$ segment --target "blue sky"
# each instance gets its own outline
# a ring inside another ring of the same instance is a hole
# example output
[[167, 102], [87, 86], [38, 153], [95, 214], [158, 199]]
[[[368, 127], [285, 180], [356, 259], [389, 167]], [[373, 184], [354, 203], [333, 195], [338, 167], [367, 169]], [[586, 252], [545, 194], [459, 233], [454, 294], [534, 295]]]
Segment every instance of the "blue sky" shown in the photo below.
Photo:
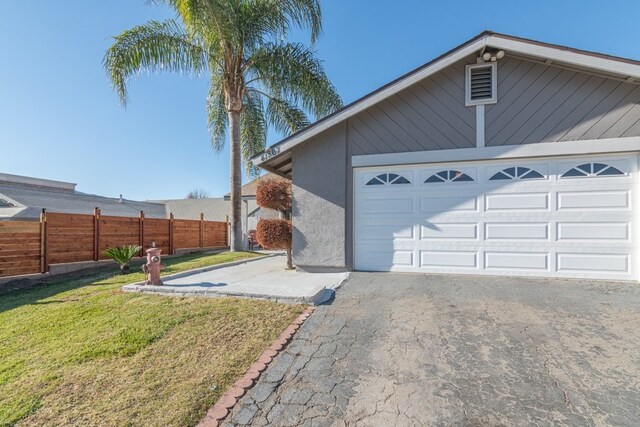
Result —
[[[167, 8], [149, 5], [143, 0], [112, 0], [105, 2], [31, 0], [15, 2], [4, 1], [0, 7], [0, 172], [77, 182], [79, 191], [137, 199], [182, 198], [192, 188], [204, 188], [212, 197], [226, 193], [229, 187], [229, 159], [227, 150], [216, 154], [210, 147], [204, 108], [206, 81], [178, 75], [143, 75], [130, 83], [130, 102], [126, 110], [120, 106], [106, 79], [101, 62], [114, 34], [151, 19], [163, 19], [173, 16]], [[486, 29], [640, 60], [640, 2], [635, 0], [617, 1], [563, 0], [511, 1], [323, 0], [324, 35], [316, 47], [330, 77], [347, 103], [454, 47]], [[269, 144], [277, 142], [278, 136], [270, 132]]]

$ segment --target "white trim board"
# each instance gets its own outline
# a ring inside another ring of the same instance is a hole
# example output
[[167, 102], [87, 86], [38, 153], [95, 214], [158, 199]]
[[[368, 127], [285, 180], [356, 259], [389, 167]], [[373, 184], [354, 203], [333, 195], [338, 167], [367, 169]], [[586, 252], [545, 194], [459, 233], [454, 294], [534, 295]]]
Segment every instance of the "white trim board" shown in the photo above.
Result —
[[485, 147], [485, 105], [478, 105], [475, 107], [476, 119], [476, 147], [481, 148]]
[[554, 46], [546, 46], [525, 41], [516, 40], [498, 35], [488, 35], [486, 41], [487, 45], [508, 51], [515, 52], [538, 57], [548, 60], [564, 63], [606, 72], [618, 74], [629, 77], [640, 78], [640, 66], [630, 63], [614, 59], [609, 59], [573, 51]]
[[514, 146], [485, 147], [427, 151], [395, 153], [352, 156], [352, 167], [359, 167], [448, 162], [459, 161], [472, 161], [498, 159], [542, 157], [610, 153], [616, 153], [640, 151], [640, 137], [558, 142], [547, 142]]
[[[516, 40], [507, 36], [496, 34], [488, 34], [467, 45], [463, 45], [429, 65], [412, 73], [383, 89], [364, 97], [339, 111], [335, 115], [311, 125], [297, 134], [278, 143], [279, 153], [282, 154], [301, 143], [326, 130], [354, 115], [416, 83], [434, 74], [452, 64], [484, 48], [489, 47], [540, 58], [544, 60], [572, 65], [619, 75], [624, 78], [640, 78], [640, 65], [634, 64], [617, 59], [613, 59], [577, 52], [558, 46], [550, 45], [546, 46], [535, 42], [524, 40]], [[262, 160], [259, 155], [251, 159], [255, 166], [260, 166], [278, 156]]]

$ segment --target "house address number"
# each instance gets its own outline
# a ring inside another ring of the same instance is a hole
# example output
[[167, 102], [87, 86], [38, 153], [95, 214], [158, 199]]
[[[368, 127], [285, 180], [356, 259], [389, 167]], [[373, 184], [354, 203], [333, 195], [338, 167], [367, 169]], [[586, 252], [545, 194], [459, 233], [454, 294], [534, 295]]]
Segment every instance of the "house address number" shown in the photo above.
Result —
[[275, 156], [280, 153], [280, 147], [276, 146], [274, 147], [268, 148], [261, 156], [261, 161], [264, 161], [269, 159]]

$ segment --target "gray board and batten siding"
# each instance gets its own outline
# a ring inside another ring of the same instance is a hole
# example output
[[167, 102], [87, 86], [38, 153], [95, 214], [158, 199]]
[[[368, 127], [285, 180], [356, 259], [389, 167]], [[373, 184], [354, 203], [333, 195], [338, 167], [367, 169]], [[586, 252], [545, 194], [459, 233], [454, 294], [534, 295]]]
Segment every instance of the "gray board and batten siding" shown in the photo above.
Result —
[[[614, 79], [521, 58], [507, 56], [498, 62], [498, 103], [485, 106], [486, 146], [512, 145], [623, 137], [640, 135], [640, 86]], [[475, 147], [475, 107], [465, 107], [465, 65], [476, 63], [474, 55], [458, 62], [348, 119], [349, 137], [353, 155], [377, 154], [462, 148]]]

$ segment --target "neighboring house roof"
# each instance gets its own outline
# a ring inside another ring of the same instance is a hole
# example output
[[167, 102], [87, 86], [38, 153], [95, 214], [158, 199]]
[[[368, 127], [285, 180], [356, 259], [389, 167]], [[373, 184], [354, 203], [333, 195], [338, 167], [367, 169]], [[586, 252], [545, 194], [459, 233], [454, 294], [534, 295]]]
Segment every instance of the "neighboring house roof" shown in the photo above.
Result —
[[[255, 199], [256, 192], [259, 181], [264, 178], [269, 177], [278, 177], [278, 175], [272, 173], [268, 173], [255, 179], [242, 186], [241, 189], [242, 199]], [[224, 195], [224, 200], [230, 200], [230, 193]]]
[[493, 48], [503, 50], [510, 54], [518, 54], [538, 58], [549, 64], [553, 63], [576, 69], [587, 69], [632, 83], [637, 83], [640, 79], [640, 61], [608, 55], [496, 33], [490, 31], [486, 31], [414, 70], [383, 86], [270, 147], [261, 154], [252, 159], [254, 164], [279, 175], [291, 178], [291, 149], [377, 103], [424, 79], [469, 55], [487, 48]]
[[[202, 199], [183, 199], [161, 200], [154, 200], [153, 202], [165, 204], [167, 213], [173, 213], [176, 219], [199, 219], [202, 212], [205, 220], [220, 221], [225, 221], [230, 213], [230, 202], [222, 198], [204, 198]], [[268, 209], [263, 209], [258, 206], [254, 200], [244, 200], [243, 207], [243, 213], [246, 210], [248, 217], [278, 218], [278, 212]]]
[[102, 215], [123, 216], [138, 216], [140, 211], [144, 211], [145, 215], [150, 218], [166, 218], [165, 206], [161, 204], [128, 200], [124, 199], [110, 198], [78, 192], [74, 190], [68, 191], [56, 191], [50, 188], [21, 186], [17, 184], [0, 182], [0, 198], [11, 203], [12, 207], [0, 207], [0, 218], [27, 219], [38, 218], [43, 208], [52, 212], [67, 213], [92, 214], [95, 207], [100, 208]]
[[226, 221], [226, 217], [229, 215], [229, 203], [222, 198], [205, 198], [201, 199], [182, 199], [160, 200], [154, 200], [153, 202], [165, 204], [167, 215], [173, 212], [175, 219], [200, 219], [200, 213], [204, 214], [204, 219], [214, 221]]
[[[136, 217], [142, 210], [147, 218], [167, 218], [171, 212], [176, 219], [199, 219], [203, 213], [205, 220], [216, 221], [225, 221], [230, 212], [230, 202], [222, 197], [218, 198], [139, 201], [104, 197], [75, 191], [76, 184], [0, 173], [0, 220], [15, 219], [38, 219], [43, 208], [50, 212], [63, 213], [92, 214], [95, 207], [100, 208], [102, 215]], [[248, 198], [243, 198], [243, 215], [250, 217], [278, 217], [278, 212], [261, 209], [255, 202], [256, 179], [243, 186]]]

